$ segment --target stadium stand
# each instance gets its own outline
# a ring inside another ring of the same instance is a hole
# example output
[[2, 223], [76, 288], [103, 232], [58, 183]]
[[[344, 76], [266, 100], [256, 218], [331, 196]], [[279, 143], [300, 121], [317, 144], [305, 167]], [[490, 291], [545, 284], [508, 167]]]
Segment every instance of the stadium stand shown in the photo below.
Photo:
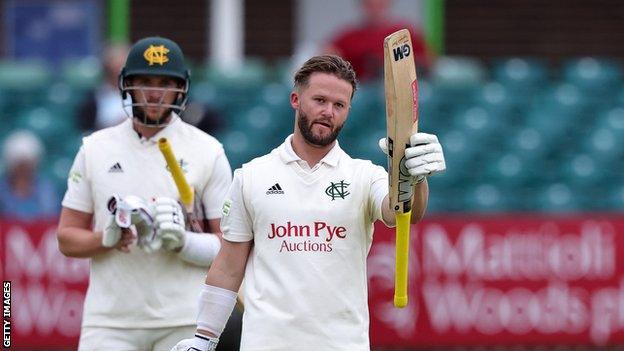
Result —
[[[438, 134], [445, 148], [448, 172], [431, 179], [430, 212], [470, 211], [475, 212], [543, 211], [550, 212], [617, 210], [624, 208], [624, 180], [618, 172], [624, 161], [624, 86], [620, 62], [608, 58], [582, 57], [567, 60], [557, 67], [550, 67], [539, 59], [528, 57], [506, 57], [486, 63], [467, 57], [444, 57], [438, 60], [428, 76], [419, 77], [420, 130]], [[101, 77], [100, 67], [87, 59], [65, 63], [57, 74], [34, 62], [0, 62], [0, 119], [6, 127], [0, 133], [2, 139], [13, 129], [28, 128], [42, 138], [50, 155], [44, 162], [44, 171], [54, 176], [60, 191], [64, 190], [65, 177], [82, 138], [75, 124], [75, 107], [81, 102], [85, 90], [96, 85]], [[223, 115], [226, 127], [217, 136], [223, 143], [234, 169], [253, 157], [266, 153], [281, 142], [290, 131], [293, 115], [288, 99], [291, 84], [280, 73], [288, 66], [283, 59], [272, 66], [251, 59], [237, 75], [211, 66], [196, 66], [191, 101], [218, 109]], [[369, 82], [360, 87], [354, 98], [351, 113], [340, 139], [341, 145], [356, 157], [367, 158], [380, 165], [386, 166], [386, 159], [377, 149], [376, 140], [385, 134], [385, 108], [382, 82]]]

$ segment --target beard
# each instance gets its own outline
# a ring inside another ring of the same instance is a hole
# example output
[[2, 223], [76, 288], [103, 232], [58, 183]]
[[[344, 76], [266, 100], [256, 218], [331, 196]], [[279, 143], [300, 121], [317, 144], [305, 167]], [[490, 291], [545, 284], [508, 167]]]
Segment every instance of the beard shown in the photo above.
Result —
[[142, 107], [134, 106], [132, 108], [132, 113], [134, 118], [138, 119], [138, 121], [145, 125], [149, 125], [158, 126], [169, 121], [171, 113], [173, 112], [173, 108], [168, 108], [164, 110], [161, 114], [158, 119], [154, 120], [147, 117]]
[[[142, 90], [132, 92], [129, 92], [132, 104], [132, 117], [142, 124], [148, 126], [158, 127], [168, 123], [171, 118], [171, 114], [174, 110], [174, 108], [168, 107], [164, 108], [160, 115], [155, 119], [149, 118], [145, 110], [149, 107], [148, 105], [162, 105], [164, 98], [157, 101], [148, 102], [144, 91]], [[139, 96], [143, 96], [141, 100], [138, 99]], [[175, 101], [171, 103], [175, 105]], [[138, 102], [140, 101], [146, 101], [144, 102]]]
[[319, 136], [315, 135], [312, 131], [312, 124], [307, 114], [300, 109], [298, 111], [299, 116], [298, 121], [298, 127], [303, 137], [309, 144], [322, 147], [326, 146], [334, 142], [337, 138], [344, 124], [336, 126], [332, 129], [331, 133], [325, 136]]

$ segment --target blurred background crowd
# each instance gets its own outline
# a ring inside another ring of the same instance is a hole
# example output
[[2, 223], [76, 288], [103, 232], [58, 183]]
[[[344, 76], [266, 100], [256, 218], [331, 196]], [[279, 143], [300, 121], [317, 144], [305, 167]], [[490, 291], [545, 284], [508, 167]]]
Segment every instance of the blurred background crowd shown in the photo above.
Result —
[[[176, 3], [165, 1], [61, 1], [4, 1], [0, 7], [2, 50], [0, 65], [0, 138], [8, 142], [15, 131], [34, 140], [3, 148], [5, 184], [1, 213], [32, 212], [37, 202], [45, 215], [59, 207], [43, 203], [63, 193], [68, 170], [83, 135], [126, 119], [117, 90], [117, 76], [129, 43], [145, 35], [164, 35], [180, 43], [192, 63], [191, 106], [183, 118], [220, 138], [234, 167], [277, 146], [292, 124], [292, 111], [288, 103], [292, 68], [313, 53], [327, 52], [339, 53], [354, 63], [361, 82], [349, 121], [341, 138], [342, 146], [353, 154], [386, 165], [374, 142], [385, 133], [381, 43], [384, 36], [396, 28], [411, 27], [419, 71], [421, 130], [438, 133], [445, 148], [449, 172], [433, 179], [429, 212], [604, 211], [624, 208], [624, 182], [618, 170], [624, 156], [624, 95], [621, 63], [624, 7], [619, 1], [461, 1], [421, 0], [333, 1], [327, 0], [215, 1], [193, 0]], [[14, 173], [34, 172], [51, 182], [35, 185], [51, 189], [37, 199], [15, 181]], [[14, 171], [21, 157], [29, 159], [33, 166]]]
[[56, 218], [72, 161], [83, 136], [126, 119], [117, 88], [117, 77], [130, 43], [144, 36], [158, 35], [168, 37], [180, 44], [192, 66], [190, 105], [182, 118], [221, 140], [233, 168], [276, 147], [291, 130], [294, 115], [288, 101], [294, 68], [311, 55], [324, 52], [341, 54], [353, 63], [361, 83], [353, 101], [351, 113], [339, 140], [346, 152], [385, 166], [386, 160], [376, 143], [385, 133], [382, 39], [397, 28], [411, 28], [418, 68], [420, 130], [437, 134], [444, 148], [448, 171], [431, 179], [429, 214], [587, 213], [618, 212], [624, 209], [624, 86], [624, 2], [617, 0], [393, 0], [187, 0], [183, 1], [133, 0], [3, 0], [0, 4], [0, 134], [2, 161], [0, 187], [0, 217], [23, 221]]

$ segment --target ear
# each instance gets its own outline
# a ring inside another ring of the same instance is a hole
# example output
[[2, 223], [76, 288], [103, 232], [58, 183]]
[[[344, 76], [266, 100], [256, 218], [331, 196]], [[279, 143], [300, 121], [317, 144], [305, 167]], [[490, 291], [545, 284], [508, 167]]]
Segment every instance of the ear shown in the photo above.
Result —
[[290, 95], [290, 103], [293, 109], [297, 110], [299, 107], [300, 102], [299, 99], [298, 92], [294, 91], [292, 91]]

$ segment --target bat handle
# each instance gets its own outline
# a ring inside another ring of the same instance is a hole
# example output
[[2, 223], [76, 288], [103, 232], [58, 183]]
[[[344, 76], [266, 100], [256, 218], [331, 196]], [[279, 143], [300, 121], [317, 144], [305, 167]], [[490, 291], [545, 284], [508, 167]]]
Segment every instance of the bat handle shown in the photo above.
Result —
[[411, 211], [404, 213], [396, 213], [396, 252], [395, 283], [394, 306], [398, 308], [402, 308], [406, 306], [408, 302], [408, 296], [407, 292], [408, 288], [408, 271], [410, 232], [410, 227]]
[[162, 154], [165, 159], [177, 188], [180, 196], [180, 199], [184, 205], [192, 210], [194, 195], [193, 189], [191, 187], [188, 183], [184, 174], [174, 154], [171, 146], [166, 138], [160, 138], [158, 141], [158, 146]]

